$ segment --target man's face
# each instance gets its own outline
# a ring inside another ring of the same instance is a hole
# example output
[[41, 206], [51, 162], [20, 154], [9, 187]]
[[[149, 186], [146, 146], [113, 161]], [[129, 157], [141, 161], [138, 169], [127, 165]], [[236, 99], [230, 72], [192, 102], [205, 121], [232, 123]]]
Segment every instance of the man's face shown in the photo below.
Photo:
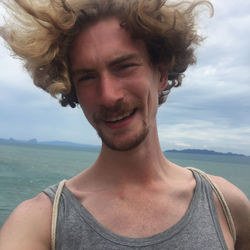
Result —
[[130, 35], [124, 28], [120, 27], [120, 22], [114, 18], [109, 18], [101, 21], [81, 31], [75, 40], [69, 52], [72, 79], [76, 89], [78, 100], [87, 119], [97, 131], [102, 140], [105, 145], [112, 149], [119, 150], [129, 150], [140, 144], [147, 136], [156, 124], [155, 118], [158, 105], [158, 94], [165, 85], [158, 70], [151, 65], [148, 56], [144, 43], [141, 41], [133, 41], [130, 37]]

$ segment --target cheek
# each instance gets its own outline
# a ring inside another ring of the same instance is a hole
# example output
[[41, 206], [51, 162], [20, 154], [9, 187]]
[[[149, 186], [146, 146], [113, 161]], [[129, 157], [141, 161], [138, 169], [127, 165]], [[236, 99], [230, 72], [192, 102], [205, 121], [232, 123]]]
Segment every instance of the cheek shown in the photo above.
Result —
[[94, 100], [96, 100], [95, 96], [93, 95], [97, 92], [92, 88], [87, 88], [80, 87], [76, 88], [76, 93], [79, 103], [82, 106], [80, 107], [85, 107], [92, 106], [94, 102]]
[[91, 119], [92, 115], [95, 110], [95, 103], [96, 97], [93, 96], [90, 91], [81, 89], [78, 88], [76, 92], [77, 93], [78, 101], [80, 105], [83, 112], [90, 123], [91, 123]]

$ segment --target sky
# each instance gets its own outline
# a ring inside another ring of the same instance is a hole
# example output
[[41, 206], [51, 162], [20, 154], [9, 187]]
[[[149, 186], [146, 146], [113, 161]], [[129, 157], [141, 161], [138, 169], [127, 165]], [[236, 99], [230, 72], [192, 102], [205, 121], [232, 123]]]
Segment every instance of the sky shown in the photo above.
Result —
[[[160, 142], [163, 150], [172, 149], [183, 149], [192, 148], [213, 150], [221, 152], [231, 152], [250, 155], [250, 46], [250, 11], [250, 1], [240, 0], [236, 4], [235, 0], [212, 0], [216, 12], [212, 19], [208, 18], [208, 13], [204, 12], [198, 22], [199, 32], [207, 38], [196, 52], [197, 64], [186, 71], [182, 87], [172, 90], [166, 103], [159, 108], [157, 119]], [[80, 108], [62, 108], [57, 100], [33, 85], [32, 80], [23, 68], [22, 63], [17, 59], [13, 58], [1, 39], [0, 42], [0, 138], [13, 138], [21, 140], [27, 140], [35, 138], [39, 141], [51, 141], [55, 140], [68, 141], [85, 144], [102, 145], [95, 131], [87, 122]], [[4, 11], [0, 8], [0, 13]]]

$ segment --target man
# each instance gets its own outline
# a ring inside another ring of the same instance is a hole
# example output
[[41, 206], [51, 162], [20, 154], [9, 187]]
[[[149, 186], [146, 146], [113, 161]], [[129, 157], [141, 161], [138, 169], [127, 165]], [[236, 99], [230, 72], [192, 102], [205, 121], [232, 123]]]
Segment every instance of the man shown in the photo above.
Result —
[[[235, 244], [229, 226], [220, 202], [202, 175], [171, 163], [166, 159], [161, 150], [157, 133], [156, 116], [158, 105], [164, 101], [164, 91], [181, 83], [181, 75], [189, 64], [195, 63], [192, 46], [200, 40], [194, 29], [193, 10], [198, 3], [182, 3], [178, 5], [168, 5], [163, 1], [107, 1], [103, 0], [81, 1], [45, 1], [49, 6], [44, 3], [23, 1], [18, 0], [20, 12], [27, 19], [18, 18], [22, 22], [23, 36], [5, 28], [2, 34], [14, 51], [24, 58], [36, 84], [53, 94], [62, 93], [62, 105], [79, 103], [86, 117], [102, 139], [102, 147], [99, 157], [91, 167], [65, 183], [57, 200], [55, 196], [57, 185], [47, 189], [32, 200], [26, 201], [16, 208], [6, 222], [0, 233], [0, 249], [41, 250], [53, 248], [55, 243], [56, 249], [217, 249], [249, 249], [250, 215], [249, 201], [242, 192], [233, 185], [220, 177], [210, 176], [222, 192], [231, 212], [236, 231]], [[38, 29], [36, 35], [29, 33], [29, 29]]]

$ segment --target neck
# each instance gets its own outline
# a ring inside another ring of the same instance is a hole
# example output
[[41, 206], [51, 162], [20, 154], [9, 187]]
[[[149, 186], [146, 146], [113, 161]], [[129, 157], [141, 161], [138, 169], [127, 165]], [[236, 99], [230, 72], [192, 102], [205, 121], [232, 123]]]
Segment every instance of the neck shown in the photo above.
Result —
[[92, 168], [93, 170], [98, 172], [100, 176], [110, 183], [117, 185], [128, 184], [134, 183], [137, 185], [146, 185], [156, 181], [162, 180], [166, 175], [169, 164], [162, 151], [160, 145], [156, 126], [148, 135], [142, 143], [135, 148], [131, 150], [127, 151], [118, 151], [112, 150], [107, 147], [103, 145], [100, 155], [95, 163]]

